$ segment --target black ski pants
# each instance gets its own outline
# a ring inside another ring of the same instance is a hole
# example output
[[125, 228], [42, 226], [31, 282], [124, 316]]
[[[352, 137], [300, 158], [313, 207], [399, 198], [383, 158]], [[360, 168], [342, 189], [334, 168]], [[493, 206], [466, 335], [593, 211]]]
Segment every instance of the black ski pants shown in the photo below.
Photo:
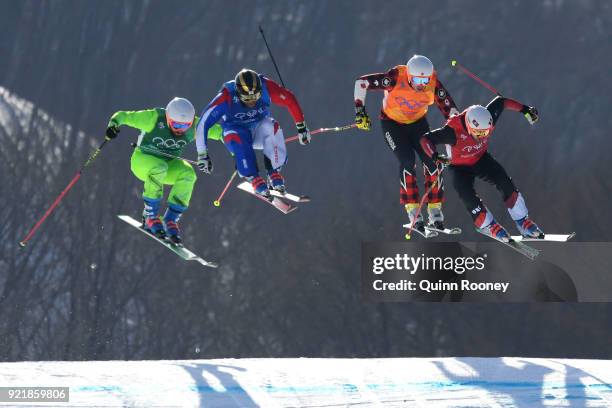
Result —
[[473, 165], [454, 165], [450, 166], [454, 187], [467, 209], [475, 220], [485, 208], [482, 201], [475, 191], [474, 182], [477, 177], [495, 186], [502, 196], [504, 201], [508, 200], [517, 190], [511, 178], [510, 178], [501, 164], [487, 152]]

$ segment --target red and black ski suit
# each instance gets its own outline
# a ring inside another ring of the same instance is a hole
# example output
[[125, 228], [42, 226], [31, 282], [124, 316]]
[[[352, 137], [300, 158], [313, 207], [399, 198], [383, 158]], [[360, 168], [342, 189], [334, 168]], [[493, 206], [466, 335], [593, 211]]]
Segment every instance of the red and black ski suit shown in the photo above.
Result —
[[[366, 90], [383, 90], [385, 94], [380, 116], [385, 141], [396, 156], [400, 164], [399, 168], [400, 184], [400, 204], [411, 204], [419, 202], [419, 194], [415, 172], [416, 168], [415, 153], [419, 156], [424, 165], [423, 170], [425, 178], [425, 188], [429, 189], [438, 176], [436, 165], [423, 151], [419, 141], [421, 136], [430, 130], [426, 115], [429, 106], [435, 103], [444, 117], [448, 120], [452, 109], [456, 110], [456, 105], [442, 84], [438, 79], [435, 70], [428, 85], [421, 91], [414, 90], [409, 83], [405, 65], [399, 65], [383, 73], [375, 73], [362, 76], [356, 81], [355, 102], [356, 107], [364, 106]], [[441, 203], [443, 199], [443, 185], [442, 181], [431, 189], [428, 198], [428, 203]]]
[[[527, 211], [525, 203], [517, 188], [500, 163], [487, 151], [489, 139], [493, 132], [493, 127], [487, 137], [477, 138], [470, 135], [466, 127], [465, 121], [466, 109], [462, 113], [449, 119], [444, 127], [425, 133], [421, 139], [421, 145], [425, 153], [431, 158], [435, 152], [434, 145], [447, 144], [447, 154], [450, 159], [450, 168], [453, 185], [470, 214], [478, 228], [488, 225], [492, 219], [485, 206], [475, 190], [474, 183], [476, 176], [494, 185], [500, 192], [513, 219], [519, 219], [526, 215]], [[526, 113], [529, 107], [511, 99], [498, 96], [491, 101], [486, 107], [492, 115], [494, 127], [504, 109]]]

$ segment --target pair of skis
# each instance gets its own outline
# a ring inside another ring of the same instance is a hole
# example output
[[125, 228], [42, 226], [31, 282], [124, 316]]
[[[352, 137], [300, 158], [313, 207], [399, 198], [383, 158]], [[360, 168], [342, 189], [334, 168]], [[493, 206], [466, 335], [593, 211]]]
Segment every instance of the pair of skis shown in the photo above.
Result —
[[526, 244], [523, 242], [566, 242], [575, 237], [575, 232], [568, 234], [546, 234], [541, 238], [537, 238], [525, 237], [520, 235], [512, 236], [509, 242], [502, 241], [491, 237], [483, 233], [477, 229], [475, 230], [483, 235], [496, 240], [522, 254], [532, 260], [534, 260], [539, 255], [541, 251]]
[[[182, 245], [176, 245], [166, 240], [160, 239], [143, 228], [142, 223], [130, 216], [126, 215], [118, 215], [119, 219], [142, 232], [146, 235], [164, 246], [184, 260], [197, 262], [207, 267], [217, 268], [219, 264], [204, 259]], [[274, 190], [270, 190], [273, 197], [272, 202], [255, 193], [250, 183], [244, 182], [236, 186], [241, 190], [245, 191], [267, 203], [283, 213], [288, 214], [297, 209], [293, 202], [298, 203], [309, 202], [310, 198], [306, 196], [299, 196], [288, 193], [281, 193]]]
[[[511, 248], [534, 261], [541, 251], [524, 243], [526, 242], [566, 242], [575, 237], [575, 232], [568, 234], [545, 234], [543, 238], [530, 238], [519, 235], [515, 236], [511, 236], [511, 240], [507, 242], [493, 238], [483, 233], [476, 229], [476, 231], [487, 237], [495, 240]], [[412, 230], [427, 238], [432, 238], [436, 236], [440, 233], [451, 235], [459, 234], [463, 231], [458, 227], [442, 229], [438, 229], [427, 226], [425, 228], [425, 233], [415, 229]], [[411, 228], [411, 224], [404, 224], [403, 228]]]
[[188, 249], [181, 245], [175, 245], [166, 240], [161, 239], [147, 231], [143, 228], [142, 223], [127, 215], [118, 215], [118, 218], [142, 232], [146, 235], [164, 246], [184, 260], [197, 262], [205, 266], [213, 268], [218, 268], [218, 263], [203, 259]]
[[310, 197], [303, 195], [296, 195], [289, 193], [281, 193], [270, 188], [270, 192], [272, 196], [272, 200], [269, 200], [258, 194], [256, 194], [251, 184], [245, 181], [239, 184], [237, 188], [250, 194], [264, 202], [272, 206], [284, 214], [288, 214], [299, 208], [293, 203], [299, 203], [310, 202]]
[[[415, 232], [426, 238], [432, 238], [438, 236], [440, 233], [448, 235], [456, 235], [461, 234], [462, 230], [458, 227], [448, 228], [442, 229], [438, 229], [431, 226], [425, 226], [425, 231], [424, 233], [418, 230], [413, 228], [411, 232]], [[411, 228], [411, 224], [404, 224], [403, 227], [409, 229]], [[408, 234], [407, 237], [408, 239]]]

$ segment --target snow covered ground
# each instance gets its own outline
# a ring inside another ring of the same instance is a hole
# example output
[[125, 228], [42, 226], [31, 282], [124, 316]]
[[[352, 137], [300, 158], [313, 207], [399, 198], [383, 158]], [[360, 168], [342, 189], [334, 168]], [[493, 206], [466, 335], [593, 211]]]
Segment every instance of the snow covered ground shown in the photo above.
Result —
[[428, 359], [408, 358], [386, 359], [238, 359], [163, 361], [52, 362], [0, 363], [0, 386], [70, 386], [70, 406], [207, 407], [320, 407], [343, 406], [406, 407], [612, 407], [612, 365], [611, 361], [519, 358], [438, 358]]

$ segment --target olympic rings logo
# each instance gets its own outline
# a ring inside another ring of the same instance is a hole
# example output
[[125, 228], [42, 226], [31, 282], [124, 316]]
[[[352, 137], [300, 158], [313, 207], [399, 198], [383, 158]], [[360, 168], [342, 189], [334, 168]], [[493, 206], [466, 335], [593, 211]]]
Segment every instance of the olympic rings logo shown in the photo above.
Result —
[[187, 142], [183, 140], [168, 139], [164, 139], [160, 137], [157, 137], [153, 138], [152, 143], [159, 149], [163, 148], [170, 149], [174, 150], [182, 148], [186, 146]]
[[251, 110], [247, 112], [240, 112], [235, 114], [234, 117], [238, 119], [242, 120], [246, 118], [252, 119], [253, 118], [259, 114], [263, 114], [265, 113], [265, 109], [264, 108], [260, 108], [255, 110]]
[[410, 110], [416, 110], [426, 105], [426, 103], [420, 102], [416, 100], [409, 100], [403, 97], [395, 97], [396, 104], [397, 103], [400, 107], [400, 108], [405, 106], [406, 107]]

